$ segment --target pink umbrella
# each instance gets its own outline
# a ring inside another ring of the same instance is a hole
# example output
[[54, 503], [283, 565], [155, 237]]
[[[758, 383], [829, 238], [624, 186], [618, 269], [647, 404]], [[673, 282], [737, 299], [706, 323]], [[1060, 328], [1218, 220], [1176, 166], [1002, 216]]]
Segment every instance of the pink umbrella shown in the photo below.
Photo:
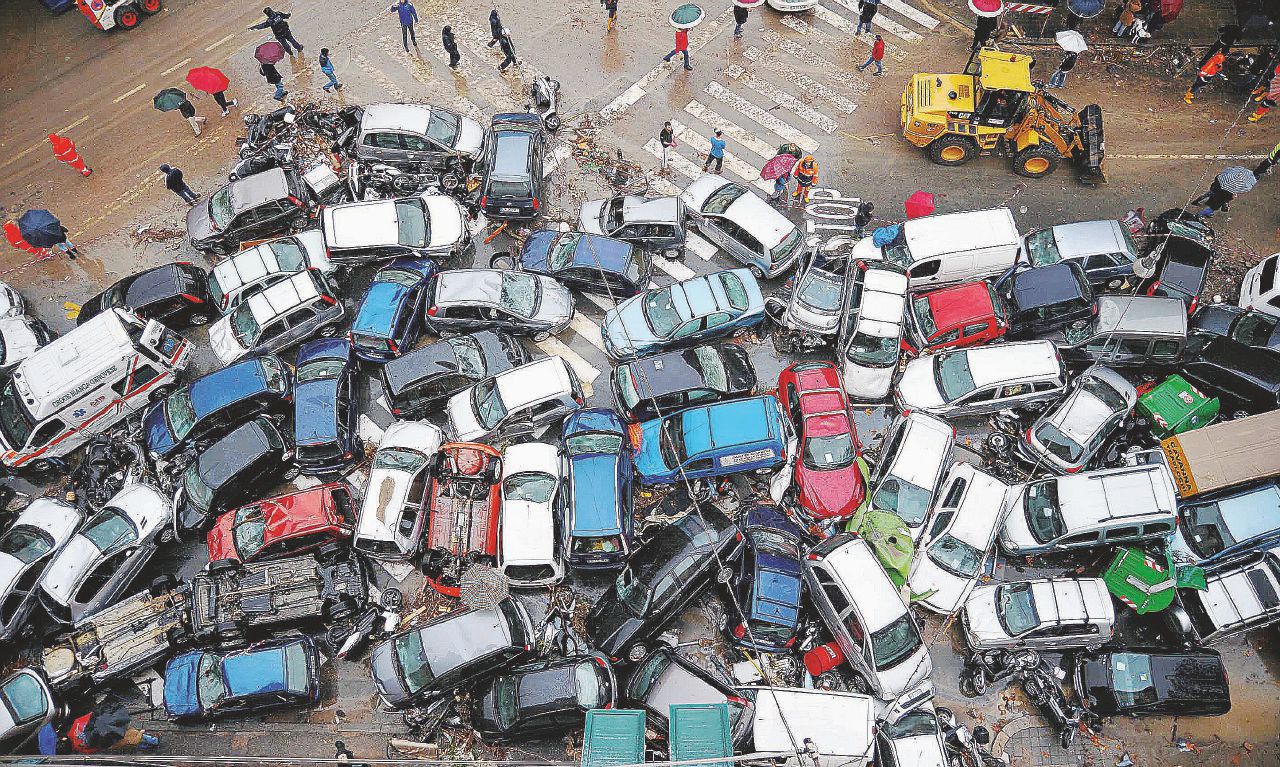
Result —
[[935, 210], [935, 202], [933, 194], [922, 191], [915, 191], [905, 202], [905, 207], [907, 218], [911, 219], [931, 215]]
[[732, 4], [736, 6], [751, 9], [761, 7], [765, 5], [766, 0], [732, 0]]
[[977, 16], [992, 17], [1000, 16], [1005, 11], [1003, 0], [969, 0], [968, 6]]
[[761, 170], [760, 175], [763, 180], [773, 180], [786, 175], [790, 175], [799, 161], [796, 157], [790, 154], [779, 154], [767, 162]]
[[283, 46], [278, 41], [270, 41], [261, 44], [255, 49], [254, 58], [263, 63], [273, 64], [282, 60], [285, 56], [285, 52]]

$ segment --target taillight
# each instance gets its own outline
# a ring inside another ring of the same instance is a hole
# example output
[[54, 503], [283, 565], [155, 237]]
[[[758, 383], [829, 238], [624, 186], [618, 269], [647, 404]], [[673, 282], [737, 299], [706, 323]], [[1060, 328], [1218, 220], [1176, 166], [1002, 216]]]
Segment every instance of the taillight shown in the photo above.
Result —
[[1096, 301], [1091, 306], [1091, 315], [1096, 316], [1099, 310]]
[[1080, 472], [1084, 466], [1077, 466], [1075, 467], [1070, 467], [1065, 469], [1066, 474], [1074, 474]]
[[1147, 296], [1151, 296], [1155, 295], [1155, 292], [1160, 284], [1160, 280], [1157, 280], [1149, 287], [1146, 293]]
[[796, 640], [796, 636], [793, 635], [784, 645], [787, 648], [791, 648], [795, 644]]
[[743, 539], [743, 535], [740, 531], [735, 534], [736, 541], [742, 541]]
[[304, 207], [304, 203], [299, 199], [293, 196], [289, 196], [288, 200], [297, 207]]
[[727, 701], [740, 707], [745, 708], [749, 706], [749, 701], [741, 697], [735, 696], [726, 696]]
[[435, 317], [438, 311], [438, 306], [433, 306], [428, 308], [427, 313], [426, 311], [427, 316], [431, 316]]
[[628, 424], [628, 434], [634, 449], [638, 452], [642, 444], [643, 438], [643, 431], [639, 423]]
[[322, 301], [330, 305], [336, 305], [337, 303], [336, 299], [327, 295], [322, 294], [320, 297]]
[[487, 205], [487, 195], [485, 195], [480, 198], [479, 204], [482, 209]]
[[398, 346], [393, 339], [388, 339], [387, 342], [390, 351], [394, 354], [398, 354]]
[[1028, 444], [1030, 444], [1031, 440], [1032, 428], [1028, 428], [1025, 432], [1024, 436]]
[[540, 205], [538, 198], [534, 197], [532, 200], [532, 206], [533, 210], [537, 211], [539, 209]]
[[183, 293], [181, 297], [192, 303], [197, 304], [202, 304], [204, 303], [203, 299], [197, 297], [189, 294]]
[[391, 410], [392, 414], [397, 416], [401, 414], [401, 409], [399, 408], [392, 408]]
[[902, 417], [904, 418], [909, 417], [912, 412], [912, 409], [907, 408], [909, 409], [904, 409], [902, 412]]
[[173, 263], [175, 263], [181, 265], [189, 265], [187, 266], [193, 265], [193, 262], [187, 261], [177, 261]]
[[349, 459], [352, 457], [352, 453], [348, 451], [344, 453], [344, 457], [343, 455], [344, 460]]
[[1198, 296], [1193, 297], [1188, 309], [1188, 314], [1193, 314], [1198, 305]]
[[732, 633], [735, 638], [742, 639], [745, 635], [745, 623], [741, 623], [733, 628]]
[[818, 561], [822, 558], [817, 553], [811, 552], [806, 556], [809, 561]]

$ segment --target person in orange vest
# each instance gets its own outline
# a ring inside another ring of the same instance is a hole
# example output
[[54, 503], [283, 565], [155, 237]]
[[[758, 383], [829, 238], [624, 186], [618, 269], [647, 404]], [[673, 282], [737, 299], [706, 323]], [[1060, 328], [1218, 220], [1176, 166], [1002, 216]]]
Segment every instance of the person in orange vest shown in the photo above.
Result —
[[32, 254], [38, 259], [49, 257], [52, 253], [48, 248], [38, 248], [28, 243], [22, 235], [18, 225], [12, 221], [6, 221], [3, 225], [5, 236], [9, 243], [16, 248]]
[[1184, 95], [1184, 101], [1188, 104], [1192, 104], [1196, 93], [1206, 85], [1212, 79], [1220, 74], [1225, 62], [1225, 52], [1219, 51], [1211, 56], [1199, 70], [1197, 78]]
[[1265, 91], [1257, 94], [1254, 100], [1260, 102], [1253, 113], [1248, 118], [1250, 122], [1257, 122], [1280, 101], [1280, 65], [1276, 66], [1269, 84]]
[[76, 150], [74, 142], [55, 133], [50, 133], [48, 137], [53, 149], [55, 158], [77, 170], [82, 176], [87, 177], [92, 173]]
[[793, 195], [794, 199], [798, 200], [801, 204], [807, 204], [811, 188], [816, 182], [818, 178], [818, 165], [812, 155], [806, 155], [796, 166], [794, 171], [797, 183], [797, 188]]

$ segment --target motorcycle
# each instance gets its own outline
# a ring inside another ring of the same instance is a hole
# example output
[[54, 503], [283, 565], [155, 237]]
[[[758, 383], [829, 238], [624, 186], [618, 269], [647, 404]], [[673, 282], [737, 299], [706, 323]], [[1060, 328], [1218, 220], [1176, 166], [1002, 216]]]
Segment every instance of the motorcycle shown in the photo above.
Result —
[[350, 627], [335, 626], [330, 629], [329, 640], [337, 658], [345, 660], [353, 658], [358, 655], [371, 639], [388, 637], [395, 632], [400, 622], [400, 611], [403, 606], [403, 594], [398, 588], [387, 588], [382, 594], [378, 606], [370, 606], [354, 620]]
[[241, 148], [239, 152], [240, 159], [228, 174], [228, 181], [235, 181], [248, 176], [276, 168], [284, 168], [291, 169], [295, 168], [292, 145], [287, 143], [273, 144], [263, 148], [253, 147], [246, 143]]
[[147, 464], [143, 450], [136, 442], [103, 435], [95, 438], [86, 447], [83, 459], [71, 475], [69, 483], [77, 508], [83, 513], [103, 507], [125, 484], [130, 470], [135, 467], [140, 471], [145, 471]]
[[1049, 722], [1053, 726], [1058, 730], [1060, 746], [1065, 749], [1069, 749], [1081, 727], [1085, 713], [1084, 709], [1071, 703], [1067, 698], [1056, 678], [1045, 662], [1022, 674], [1021, 683], [1026, 694]]
[[410, 196], [434, 189], [451, 193], [458, 189], [462, 180], [459, 174], [451, 170], [442, 174], [431, 171], [408, 171], [383, 163], [362, 163], [353, 160], [348, 166], [348, 181], [354, 200], [371, 200]]
[[967, 658], [959, 680], [960, 692], [967, 697], [981, 696], [995, 683], [1011, 677], [1016, 677], [1033, 669], [1039, 665], [1041, 659], [1038, 652], [1029, 649], [1012, 651], [1004, 649], [995, 649], [974, 652]]
[[554, 133], [560, 128], [561, 122], [558, 112], [558, 92], [561, 84], [556, 80], [546, 75], [542, 75], [535, 78], [531, 87], [531, 96], [533, 103], [529, 111], [540, 117], [546, 130]]
[[948, 767], [1007, 767], [1009, 763], [1008, 756], [996, 757], [986, 748], [990, 741], [990, 732], [984, 726], [978, 725], [971, 732], [967, 725], [959, 724], [953, 712], [946, 708], [938, 707], [935, 712], [943, 737], [943, 742], [948, 754]]

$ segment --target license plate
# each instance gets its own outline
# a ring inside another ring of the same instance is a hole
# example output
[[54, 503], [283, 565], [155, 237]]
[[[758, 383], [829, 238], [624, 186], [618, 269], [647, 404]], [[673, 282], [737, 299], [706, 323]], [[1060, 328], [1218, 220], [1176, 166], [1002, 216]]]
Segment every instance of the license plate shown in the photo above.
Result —
[[511, 207], [504, 207], [500, 209], [500, 213], [511, 214], [517, 214], [520, 212], [519, 209]]
[[745, 453], [728, 456], [720, 459], [721, 466], [734, 466], [772, 458], [774, 455], [774, 451], [770, 449], [762, 449]]

